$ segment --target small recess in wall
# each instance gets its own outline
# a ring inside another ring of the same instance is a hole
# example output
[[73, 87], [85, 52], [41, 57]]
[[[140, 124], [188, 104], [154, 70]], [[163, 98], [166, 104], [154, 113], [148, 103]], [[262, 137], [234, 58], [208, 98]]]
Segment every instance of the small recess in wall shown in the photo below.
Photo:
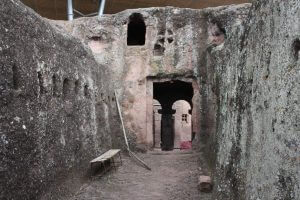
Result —
[[153, 51], [154, 56], [162, 56], [164, 54], [165, 48], [159, 44], [155, 44], [154, 47], [154, 53]]
[[18, 90], [20, 86], [20, 81], [19, 83], [20, 79], [20, 75], [18, 69], [16, 65], [13, 65], [12, 68], [12, 73], [13, 85], [13, 89]]
[[295, 60], [298, 61], [300, 56], [300, 40], [298, 39], [296, 39], [293, 43], [293, 52]]
[[80, 81], [78, 80], [75, 81], [75, 86], [74, 91], [75, 89], [75, 94], [78, 94], [79, 93], [80, 85]]
[[69, 94], [70, 90], [70, 80], [67, 78], [65, 78], [63, 82], [63, 95], [66, 96]]
[[37, 72], [39, 85], [40, 90], [40, 94], [44, 94], [45, 93], [44, 82], [42, 74], [40, 71]]
[[52, 76], [52, 94], [53, 96], [57, 96], [58, 94], [58, 93], [57, 78], [55, 74]]
[[89, 97], [89, 86], [86, 84], [84, 87], [84, 95], [85, 97]]
[[168, 43], [172, 43], [173, 42], [173, 38], [168, 38]]
[[134, 13], [129, 17], [129, 21], [127, 33], [127, 45], [130, 46], [142, 46], [146, 43], [145, 42], [146, 26], [144, 22], [143, 16], [139, 13]]

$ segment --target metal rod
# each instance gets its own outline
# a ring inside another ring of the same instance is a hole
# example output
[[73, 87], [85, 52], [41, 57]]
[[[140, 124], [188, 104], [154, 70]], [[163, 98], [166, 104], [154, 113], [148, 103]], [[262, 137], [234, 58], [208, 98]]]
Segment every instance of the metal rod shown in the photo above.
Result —
[[104, 13], [105, 6], [106, 0], [98, 0], [101, 1], [100, 3], [98, 15], [99, 16], [103, 15]]
[[74, 13], [75, 13], [81, 16], [82, 17], [89, 17], [97, 15], [99, 13], [96, 12], [88, 14], [84, 14], [79, 11], [75, 9], [73, 9]]
[[67, 0], [67, 8], [68, 20], [71, 21], [73, 20], [73, 7], [72, 0]]
[[84, 14], [75, 9], [73, 9], [74, 13], [76, 13], [83, 17], [86, 16]]
[[84, 16], [87, 17], [94, 16], [98, 14], [96, 11], [95, 13], [91, 13]]

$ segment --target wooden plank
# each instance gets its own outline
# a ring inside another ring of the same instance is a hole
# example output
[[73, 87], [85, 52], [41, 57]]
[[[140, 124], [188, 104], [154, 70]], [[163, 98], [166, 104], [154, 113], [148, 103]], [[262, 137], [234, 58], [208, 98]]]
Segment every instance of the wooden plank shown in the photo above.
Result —
[[100, 156], [96, 158], [89, 162], [92, 163], [97, 162], [101, 162], [109, 159], [113, 157], [120, 152], [120, 149], [112, 149], [106, 152]]

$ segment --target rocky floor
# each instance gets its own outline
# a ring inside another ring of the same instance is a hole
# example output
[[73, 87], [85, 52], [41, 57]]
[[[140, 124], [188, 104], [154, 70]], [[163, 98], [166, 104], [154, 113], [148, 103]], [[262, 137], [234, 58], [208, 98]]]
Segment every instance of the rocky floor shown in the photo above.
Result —
[[111, 170], [104, 175], [96, 176], [90, 181], [82, 185], [79, 191], [72, 197], [67, 200], [141, 200], [206, 200], [210, 199], [210, 194], [200, 193], [197, 188], [197, 180], [199, 175], [208, 172], [205, 172], [199, 158], [199, 154], [191, 152], [174, 151], [170, 152], [153, 151], [146, 154], [138, 154], [152, 169], [151, 171], [147, 170], [139, 165], [130, 157], [123, 156], [123, 165], [117, 168], [117, 170]]

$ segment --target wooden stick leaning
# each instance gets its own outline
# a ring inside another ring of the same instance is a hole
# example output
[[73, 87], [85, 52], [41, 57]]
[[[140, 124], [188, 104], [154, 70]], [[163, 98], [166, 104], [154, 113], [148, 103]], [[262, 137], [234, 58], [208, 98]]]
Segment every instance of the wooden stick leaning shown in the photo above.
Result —
[[117, 107], [119, 114], [121, 122], [123, 133], [125, 141], [126, 146], [130, 156], [134, 158], [142, 164], [146, 169], [151, 170], [151, 168], [144, 162], [139, 158], [130, 150], [127, 137], [124, 124], [119, 103], [117, 96], [117, 94], [115, 90], [114, 93], [116, 101]]

